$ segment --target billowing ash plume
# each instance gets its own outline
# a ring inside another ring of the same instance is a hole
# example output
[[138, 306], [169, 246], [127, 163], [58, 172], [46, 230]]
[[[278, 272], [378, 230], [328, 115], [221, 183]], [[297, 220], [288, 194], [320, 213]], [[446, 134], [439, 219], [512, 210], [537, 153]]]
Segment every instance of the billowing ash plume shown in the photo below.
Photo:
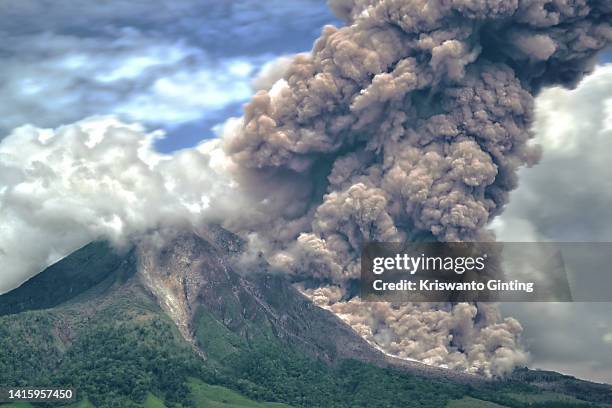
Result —
[[[491, 376], [509, 372], [518, 364], [526, 364], [528, 359], [527, 353], [519, 349], [516, 340], [522, 331], [520, 323], [511, 317], [501, 321], [497, 307], [491, 304], [482, 304], [478, 306], [464, 303], [453, 306], [449, 304], [408, 304], [394, 305], [383, 302], [362, 302], [357, 297], [345, 302], [340, 301], [343, 292], [338, 288], [323, 287], [305, 291], [315, 304], [332, 311], [352, 327], [364, 338], [388, 354], [401, 358], [418, 360], [427, 364]], [[480, 313], [480, 319], [475, 318]]]
[[[239, 179], [257, 203], [244, 219], [234, 219], [233, 228], [251, 233], [251, 249], [263, 252], [272, 265], [300, 276], [314, 277], [341, 288], [358, 274], [359, 251], [364, 242], [433, 239], [444, 241], [494, 240], [485, 225], [502, 210], [517, 182], [517, 169], [537, 162], [540, 150], [529, 143], [535, 94], [546, 85], [574, 86], [593, 67], [596, 53], [612, 41], [612, 9], [605, 1], [533, 0], [331, 0], [331, 7], [348, 25], [342, 28], [326, 27], [310, 54], [297, 56], [282, 78], [268, 91], [260, 91], [246, 107], [243, 119], [227, 128], [224, 149], [238, 167]], [[444, 321], [462, 320], [485, 333], [493, 326], [505, 333], [494, 340], [479, 338], [472, 330], [447, 329], [447, 341], [431, 350], [432, 362], [454, 365], [454, 350], [489, 350], [479, 357], [456, 364], [471, 371], [500, 375], [525, 359], [518, 347], [519, 325], [486, 317], [488, 311], [460, 305], [453, 309], [437, 308], [435, 312]], [[389, 327], [423, 313], [420, 307], [393, 308], [362, 306], [370, 311], [358, 324]], [[412, 339], [416, 336], [403, 329], [381, 342], [401, 350], [401, 338]], [[351, 309], [351, 316], [358, 316], [357, 302], [335, 307], [336, 311]], [[404, 351], [405, 356], [422, 358], [422, 353]]]
[[[262, 220], [252, 220], [256, 233], [274, 246], [279, 262], [307, 254], [309, 259], [321, 259], [320, 273], [339, 283], [346, 275], [355, 276], [355, 259], [364, 240], [393, 241], [424, 234], [445, 241], [491, 239], [483, 228], [502, 209], [517, 181], [516, 172], [520, 166], [535, 163], [539, 150], [529, 144], [534, 92], [548, 84], [574, 85], [592, 66], [594, 55], [612, 39], [610, 8], [599, 1], [472, 1], [362, 0], [331, 2], [332, 9], [349, 24], [341, 29], [327, 27], [310, 54], [296, 57], [284, 78], [268, 92], [259, 92], [247, 106], [243, 123], [227, 136], [225, 151], [248, 175], [250, 184], [256, 176], [279, 193], [264, 188], [267, 208], [262, 208]], [[283, 246], [287, 238], [298, 238], [291, 249]]]

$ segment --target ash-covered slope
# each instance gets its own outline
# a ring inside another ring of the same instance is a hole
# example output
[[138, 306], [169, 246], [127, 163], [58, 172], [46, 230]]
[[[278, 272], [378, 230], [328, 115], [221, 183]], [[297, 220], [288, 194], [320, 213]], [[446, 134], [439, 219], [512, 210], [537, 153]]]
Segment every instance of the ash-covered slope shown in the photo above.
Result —
[[345, 323], [332, 313], [316, 306], [289, 283], [286, 276], [268, 273], [264, 262], [258, 270], [243, 271], [241, 275], [232, 268], [234, 257], [242, 251], [244, 243], [239, 237], [218, 226], [210, 226], [197, 233], [174, 233], [159, 246], [150, 241], [141, 243], [136, 251], [139, 260], [138, 277], [155, 296], [161, 306], [175, 322], [186, 339], [202, 349], [207, 348], [199, 343], [197, 333], [202, 313], [209, 314], [242, 339], [272, 338], [328, 363], [344, 359], [354, 359], [383, 367], [394, 367], [413, 374], [451, 379], [463, 383], [477, 383], [486, 382], [484, 378], [430, 366], [416, 362], [394, 358], [383, 353], [368, 343]]
[[369, 361], [382, 360], [382, 355], [372, 348], [351, 329], [332, 314], [317, 307], [289, 284], [284, 277], [267, 273], [264, 269], [240, 275], [232, 267], [232, 257], [241, 251], [243, 243], [238, 237], [221, 228], [213, 226], [199, 233], [177, 233], [159, 246], [150, 241], [138, 244], [138, 278], [154, 294], [160, 305], [171, 317], [187, 339], [194, 340], [199, 314], [203, 312], [210, 314], [233, 332], [246, 339], [271, 336], [289, 345], [297, 347], [318, 358], [331, 362], [339, 358], [354, 358]]
[[288, 283], [283, 276], [267, 273], [264, 268], [240, 276], [231, 266], [231, 258], [241, 251], [243, 244], [239, 237], [217, 226], [210, 226], [196, 234], [192, 232], [168, 232], [164, 238], [146, 238], [130, 249], [119, 252], [104, 242], [94, 242], [80, 249], [7, 294], [0, 296], [0, 315], [11, 314], [91, 300], [101, 295], [110, 296], [123, 285], [150, 295], [174, 322], [185, 339], [195, 344], [198, 318], [205, 311], [241, 338], [272, 337], [327, 362], [345, 358], [351, 358], [382, 365], [394, 364], [440, 375], [462, 377], [461, 373], [452, 373], [415, 363], [390, 359], [372, 347], [343, 322], [331, 313], [316, 306]]

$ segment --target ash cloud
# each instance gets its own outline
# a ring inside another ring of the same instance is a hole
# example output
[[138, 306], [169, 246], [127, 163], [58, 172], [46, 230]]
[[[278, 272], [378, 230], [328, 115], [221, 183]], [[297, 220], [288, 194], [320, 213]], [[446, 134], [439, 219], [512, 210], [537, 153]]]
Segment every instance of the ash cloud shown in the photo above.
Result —
[[517, 340], [523, 331], [517, 319], [509, 318], [502, 320], [496, 306], [491, 304], [476, 305], [463, 303], [457, 305], [417, 303], [396, 305], [380, 302], [362, 302], [358, 297], [345, 302], [341, 301], [342, 293], [341, 288], [329, 286], [302, 291], [317, 305], [331, 311], [337, 315], [368, 341], [389, 355], [404, 359], [421, 361], [427, 364], [489, 376], [509, 373], [518, 364], [525, 365], [528, 361], [528, 354], [519, 347]]
[[[250, 235], [253, 251], [262, 252], [275, 268], [292, 271], [297, 280], [314, 278], [342, 289], [343, 295], [327, 306], [353, 318], [363, 312], [355, 327], [365, 324], [373, 334], [378, 326], [392, 327], [389, 337], [372, 335], [375, 342], [407, 357], [423, 359], [422, 351], [399, 346], [405, 333], [396, 323], [401, 317], [418, 319], [423, 313], [420, 306], [369, 306], [346, 300], [348, 282], [358, 276], [360, 247], [367, 241], [429, 240], [452, 241], [487, 241], [495, 238], [486, 225], [502, 212], [510, 193], [517, 185], [517, 170], [537, 163], [541, 150], [531, 142], [535, 94], [548, 85], [573, 86], [594, 67], [596, 55], [612, 41], [611, 9], [601, 1], [499, 1], [343, 0], [329, 2], [332, 8], [347, 24], [344, 28], [326, 27], [310, 54], [297, 56], [281, 79], [267, 91], [260, 91], [246, 107], [244, 118], [226, 129], [223, 148], [237, 166], [237, 179], [256, 191], [254, 211], [246, 217], [231, 220], [227, 225]], [[503, 319], [479, 306], [433, 307], [431, 312], [462, 327], [472, 327], [458, 344], [448, 329], [446, 340], [430, 349], [429, 361], [490, 375], [504, 374], [527, 359], [519, 344], [520, 326], [514, 319]], [[485, 351], [458, 362], [454, 353], [467, 347]], [[480, 336], [489, 331], [503, 333], [497, 343]], [[417, 327], [435, 338], [435, 324], [423, 324]]]
[[299, 225], [298, 231], [308, 247], [319, 238], [336, 255], [340, 271], [354, 269], [352, 263], [360, 245], [367, 240], [394, 240], [425, 233], [435, 239], [451, 241], [491, 239], [483, 227], [507, 204], [508, 192], [517, 186], [517, 168], [537, 162], [540, 150], [530, 144], [534, 93], [547, 83], [573, 84], [590, 70], [594, 55], [612, 39], [608, 11], [596, 3], [560, 6], [539, 2], [441, 2], [435, 7], [422, 8], [410, 1], [332, 3], [332, 7], [350, 24], [342, 29], [327, 27], [309, 55], [297, 56], [283, 79], [268, 92], [259, 92], [246, 107], [243, 122], [225, 140], [225, 152], [247, 173], [256, 173], [268, 179], [278, 177], [278, 187], [295, 188], [296, 182], [302, 184], [301, 193], [287, 204], [290, 213], [270, 211], [267, 231], [254, 227], [259, 236], [287, 235], [287, 223]]

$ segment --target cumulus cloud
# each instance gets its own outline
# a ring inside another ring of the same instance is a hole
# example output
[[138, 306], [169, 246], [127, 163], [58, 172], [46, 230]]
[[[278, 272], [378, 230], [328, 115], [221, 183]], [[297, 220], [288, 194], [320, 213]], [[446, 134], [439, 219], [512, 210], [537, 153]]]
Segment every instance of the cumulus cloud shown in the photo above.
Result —
[[[288, 6], [283, 2], [275, 0], [263, 6], [246, 1], [220, 2], [202, 2], [190, 0], [143, 2], [110, 1], [94, 5], [87, 1], [73, 0], [60, 4], [26, 0], [16, 5], [0, 4], [0, 32], [5, 40], [0, 47], [4, 62], [0, 70], [0, 89], [4, 96], [0, 106], [0, 139], [16, 127], [28, 123], [40, 127], [55, 127], [98, 114], [115, 115], [126, 121], [138, 121], [153, 129], [161, 127], [181, 135], [186, 124], [195, 123], [208, 125], [186, 141], [165, 144], [186, 147], [187, 143], [213, 136], [210, 127], [226, 120], [228, 111], [233, 114], [252, 94], [251, 83], [261, 66], [278, 55], [308, 50], [321, 25], [332, 20], [322, 4], [309, 0], [300, 0]], [[301, 10], [299, 18], [294, 18], [296, 7]], [[285, 30], [281, 42], [278, 30]]]
[[[499, 239], [506, 241], [612, 242], [612, 185], [607, 175], [612, 173], [612, 164], [608, 157], [612, 147], [612, 64], [598, 67], [573, 90], [558, 88], [547, 89], [536, 99], [536, 118], [534, 127], [537, 142], [543, 146], [543, 156], [541, 162], [533, 168], [520, 173], [519, 188], [512, 193], [507, 210], [491, 224]], [[611, 303], [584, 303], [554, 304], [503, 304], [503, 311], [517, 317], [525, 327], [524, 338], [530, 349], [535, 367], [561, 371], [598, 381], [612, 383], [612, 362], [609, 342]]]
[[284, 55], [266, 63], [261, 68], [257, 75], [252, 82], [252, 88], [256, 91], [269, 91], [277, 81], [281, 80], [284, 77], [293, 61], [294, 56], [286, 56]]
[[[142, 126], [125, 124], [111, 117], [95, 117], [53, 130], [25, 126], [17, 129], [0, 142], [0, 262], [0, 293], [5, 292], [77, 248], [95, 239], [105, 238], [120, 246], [135, 236], [165, 225], [178, 225], [199, 222], [211, 204], [210, 196], [220, 200], [231, 188], [223, 177], [223, 159], [215, 151], [215, 141], [203, 144], [196, 149], [184, 150], [171, 155], [158, 154], [153, 147], [154, 140], [162, 136], [160, 132], [146, 133]], [[231, 203], [224, 203], [221, 207], [230, 208]]]
[[552, 370], [595, 381], [608, 383], [612, 383], [612, 359], [610, 351], [612, 346], [607, 340], [612, 326], [609, 318], [612, 308], [611, 303], [533, 303], [526, 305], [518, 303], [501, 305], [503, 312], [510, 314], [519, 320], [524, 328], [523, 335], [523, 340], [529, 347], [531, 358], [531, 366], [542, 369]]
[[543, 148], [543, 157], [540, 165], [520, 173], [520, 186], [511, 196], [510, 204], [502, 217], [494, 222], [493, 226], [504, 241], [522, 241], [526, 230], [532, 236], [544, 240], [569, 241], [610, 241], [612, 237], [612, 220], [610, 211], [612, 200], [612, 186], [607, 178], [598, 176], [612, 172], [612, 163], [607, 159], [612, 146], [612, 63], [599, 67], [574, 90], [568, 90], [556, 87], [545, 90], [537, 99], [534, 131], [537, 136], [536, 140]]

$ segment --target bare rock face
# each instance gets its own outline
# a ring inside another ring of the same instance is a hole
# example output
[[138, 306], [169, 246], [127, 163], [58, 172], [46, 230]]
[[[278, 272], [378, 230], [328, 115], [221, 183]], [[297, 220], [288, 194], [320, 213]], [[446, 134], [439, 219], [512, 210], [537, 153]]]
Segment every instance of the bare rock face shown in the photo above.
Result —
[[371, 345], [332, 313], [316, 306], [287, 281], [286, 277], [269, 273], [263, 265], [260, 270], [244, 271], [240, 274], [234, 270], [234, 256], [241, 252], [244, 242], [237, 236], [219, 227], [212, 226], [197, 232], [182, 232], [174, 234], [160, 242], [144, 241], [138, 245], [136, 252], [139, 260], [137, 276], [155, 297], [158, 303], [176, 323], [184, 337], [193, 345], [197, 345], [195, 333], [198, 328], [198, 312], [204, 310], [230, 330], [248, 341], [259, 336], [273, 337], [310, 355], [332, 364], [341, 359], [354, 359], [382, 366], [392, 366], [417, 375], [442, 377], [465, 383], [481, 382], [486, 380], [472, 375], [428, 366], [417, 362], [398, 359], [386, 355]]
[[159, 304], [173, 319], [187, 340], [194, 343], [195, 317], [201, 307], [234, 332], [247, 339], [260, 335], [272, 335], [291, 345], [296, 345], [310, 354], [329, 362], [341, 358], [356, 358], [372, 361], [383, 361], [382, 355], [372, 348], [346, 325], [330, 313], [317, 307], [288, 283], [283, 277], [260, 271], [250, 271], [241, 275], [232, 269], [232, 256], [240, 252], [243, 244], [238, 237], [217, 227], [211, 227], [197, 233], [178, 233], [161, 243], [145, 240], [137, 246], [138, 266], [137, 276], [156, 298]]
[[229, 278], [227, 269], [213, 247], [197, 235], [191, 234], [180, 234], [172, 238], [170, 242], [161, 244], [148, 240], [143, 241], [137, 246], [138, 264], [138, 275], [144, 284], [157, 299], [159, 304], [175, 322], [181, 332], [187, 339], [191, 339], [191, 321], [199, 300], [204, 289], [211, 285], [211, 281], [223, 281]]

